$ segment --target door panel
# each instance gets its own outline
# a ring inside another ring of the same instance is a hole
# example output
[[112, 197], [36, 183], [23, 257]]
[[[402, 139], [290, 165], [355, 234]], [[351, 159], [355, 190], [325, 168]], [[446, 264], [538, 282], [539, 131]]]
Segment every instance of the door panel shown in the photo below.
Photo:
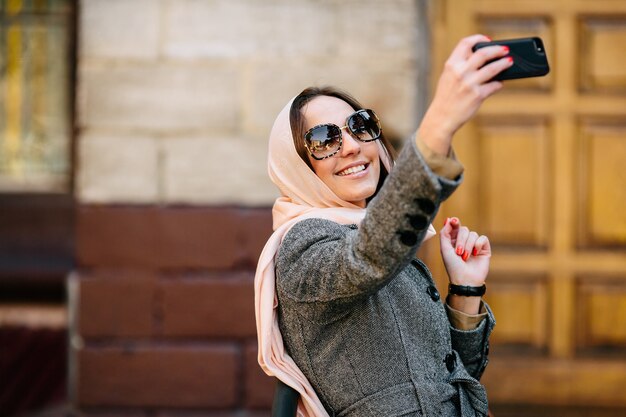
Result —
[[[545, 277], [539, 275], [528, 274], [524, 275], [509, 276], [496, 278], [489, 288], [490, 293], [489, 304], [491, 308], [499, 313], [497, 319], [498, 331], [493, 333], [491, 341], [494, 345], [509, 345], [514, 347], [517, 352], [522, 351], [528, 354], [535, 354], [545, 350], [547, 346], [547, 337], [548, 327], [545, 318], [548, 314], [548, 290]], [[514, 310], [507, 307], [515, 304]]]
[[[474, 120], [461, 129], [455, 137], [454, 149], [466, 168], [464, 184], [442, 207], [438, 225], [448, 216], [458, 216], [469, 227], [490, 236], [494, 252], [486, 299], [496, 315], [497, 325], [492, 337], [491, 362], [483, 378], [492, 403], [573, 406], [626, 406], [626, 186], [626, 0], [447, 0], [434, 4], [433, 22], [434, 56], [432, 74], [439, 74], [449, 53], [463, 36], [481, 32], [495, 39], [535, 36], [543, 38], [552, 72], [546, 77], [505, 82], [505, 89], [487, 101]], [[439, 286], [446, 287], [445, 273], [437, 252], [429, 246], [428, 256]]]
[[600, 15], [581, 16], [579, 20], [580, 44], [581, 58], [580, 73], [580, 83], [581, 91], [612, 94], [626, 94], [626, 68], [622, 65], [624, 61], [617, 58], [624, 55], [624, 46], [626, 42], [626, 16], [606, 14]]
[[512, 120], [493, 118], [480, 118], [476, 135], [479, 157], [482, 162], [477, 173], [480, 194], [478, 211], [484, 228], [484, 233], [488, 235], [493, 243], [509, 246], [523, 246], [539, 250], [547, 246], [547, 235], [546, 231], [550, 190], [545, 178], [549, 177], [549, 156], [551, 139], [548, 127], [542, 119]]
[[626, 205], [626, 124], [620, 125], [618, 120], [607, 120], [603, 121], [584, 121], [581, 126], [581, 132], [579, 152], [580, 162], [579, 180], [581, 185], [579, 202], [580, 218], [580, 228], [579, 246], [587, 248], [603, 246], [618, 246], [626, 244], [626, 216], [624, 212]]

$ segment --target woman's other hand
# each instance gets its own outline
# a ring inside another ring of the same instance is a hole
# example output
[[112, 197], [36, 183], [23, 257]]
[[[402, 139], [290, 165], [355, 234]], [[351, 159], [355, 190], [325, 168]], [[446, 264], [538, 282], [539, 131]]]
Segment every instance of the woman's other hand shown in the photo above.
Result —
[[[450, 283], [455, 285], [472, 286], [478, 287], [484, 284], [488, 273], [491, 254], [490, 240], [484, 235], [480, 236], [475, 232], [462, 225], [457, 217], [447, 219], [440, 233], [440, 247], [444, 264], [448, 274]], [[453, 308], [471, 315], [479, 313], [481, 296], [465, 296], [449, 295], [447, 302]]]
[[[512, 58], [506, 56], [509, 50], [504, 46], [493, 46], [481, 48], [473, 53], [472, 48], [476, 43], [491, 41], [488, 37], [478, 34], [463, 38], [457, 45], [446, 62], [438, 83], [434, 98], [425, 115], [418, 132], [418, 136], [430, 149], [447, 157], [454, 133], [475, 114], [484, 100], [502, 88], [502, 83], [498, 81], [489, 81], [497, 74], [513, 64]], [[490, 60], [496, 60], [486, 65]]]
[[440, 233], [440, 246], [443, 259], [449, 278], [451, 284], [469, 286], [480, 286], [484, 284], [488, 273], [491, 254], [491, 249], [489, 240], [485, 235], [480, 236], [475, 232], [462, 225], [458, 218], [452, 217], [446, 221]]

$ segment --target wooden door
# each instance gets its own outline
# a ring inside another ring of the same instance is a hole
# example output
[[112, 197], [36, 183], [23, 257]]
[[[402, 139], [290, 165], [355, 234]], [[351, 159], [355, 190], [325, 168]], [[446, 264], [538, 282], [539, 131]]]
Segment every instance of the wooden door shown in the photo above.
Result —
[[[544, 41], [552, 71], [546, 77], [505, 82], [505, 90], [488, 100], [472, 123], [465, 126], [455, 139], [455, 149], [466, 168], [465, 183], [443, 207], [436, 225], [441, 225], [446, 216], [458, 216], [472, 228], [490, 236], [494, 252], [486, 299], [496, 314], [497, 325], [492, 337], [490, 364], [483, 378], [492, 404], [526, 404], [568, 406], [626, 406], [626, 0], [449, 0], [433, 2], [433, 75], [438, 75], [446, 58], [460, 38], [478, 32], [497, 39], [539, 35]], [[441, 267], [435, 267], [441, 288], [445, 286]]]

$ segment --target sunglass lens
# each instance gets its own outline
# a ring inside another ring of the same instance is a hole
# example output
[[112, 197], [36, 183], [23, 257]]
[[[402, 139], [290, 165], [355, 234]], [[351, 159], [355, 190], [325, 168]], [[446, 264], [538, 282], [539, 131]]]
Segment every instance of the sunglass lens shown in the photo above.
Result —
[[379, 138], [381, 133], [381, 128], [377, 116], [370, 110], [361, 110], [352, 115], [348, 121], [348, 126], [350, 130], [359, 140], [366, 141], [374, 140]]
[[334, 154], [340, 147], [341, 139], [341, 130], [336, 125], [321, 125], [309, 130], [305, 136], [305, 140], [309, 149], [314, 156], [320, 159]]

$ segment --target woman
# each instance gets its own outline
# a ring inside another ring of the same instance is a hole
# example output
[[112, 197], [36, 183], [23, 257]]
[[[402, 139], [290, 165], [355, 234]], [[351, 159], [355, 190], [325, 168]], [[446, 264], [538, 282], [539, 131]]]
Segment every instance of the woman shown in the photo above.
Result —
[[441, 251], [450, 282], [450, 294], [444, 306], [427, 267], [414, 257], [421, 242], [434, 234], [431, 223], [440, 205], [461, 182], [462, 170], [451, 150], [452, 135], [475, 113], [483, 101], [503, 86], [491, 78], [512, 64], [505, 48], [497, 46], [471, 51], [473, 44], [490, 39], [478, 34], [461, 40], [448, 59], [434, 98], [419, 129], [394, 162], [392, 151], [384, 138], [375, 112], [363, 109], [355, 99], [334, 89], [307, 89], [291, 101], [278, 116], [270, 135], [269, 174], [282, 193], [273, 208], [274, 232], [261, 255], [255, 279], [255, 299], [260, 366], [302, 394], [298, 414], [316, 416], [487, 416], [487, 397], [479, 379], [487, 363], [488, 339], [496, 320], [481, 299], [489, 264], [490, 248], [488, 239], [468, 230], [455, 218], [447, 220], [441, 232]]

